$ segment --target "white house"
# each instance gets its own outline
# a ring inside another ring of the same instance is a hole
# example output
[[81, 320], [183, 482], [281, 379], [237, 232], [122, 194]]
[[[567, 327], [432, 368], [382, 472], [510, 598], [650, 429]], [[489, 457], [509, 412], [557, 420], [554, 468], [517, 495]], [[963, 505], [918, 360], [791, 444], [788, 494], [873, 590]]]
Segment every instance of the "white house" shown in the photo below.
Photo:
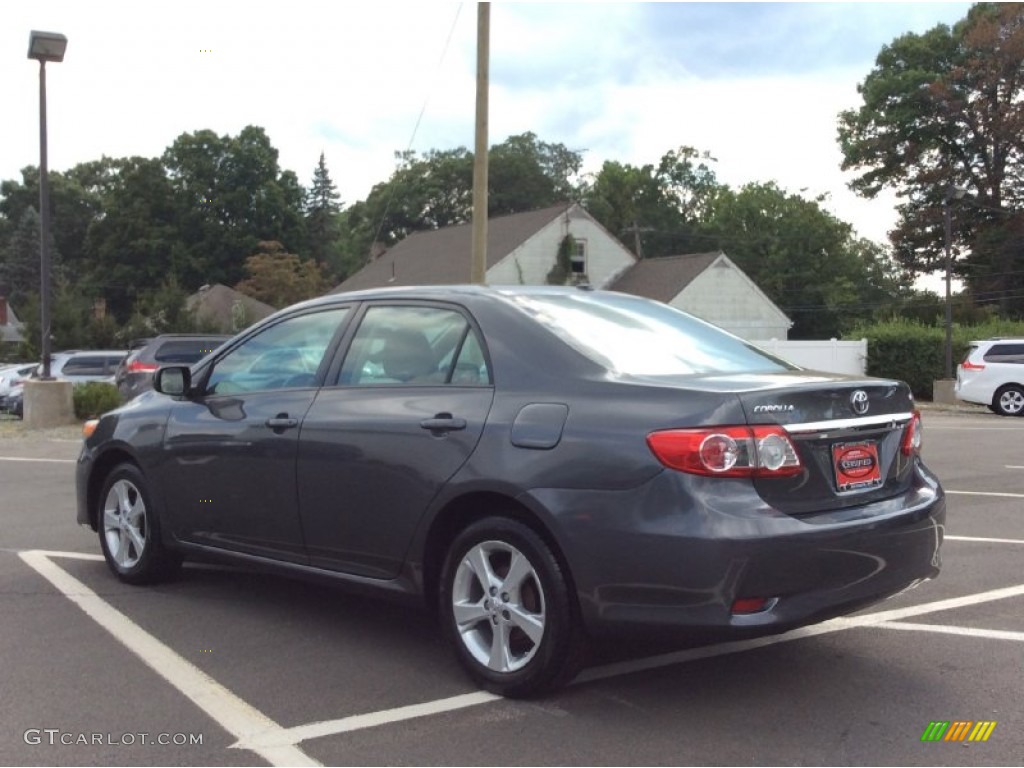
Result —
[[[489, 219], [486, 282], [495, 285], [540, 285], [548, 283], [548, 276], [557, 261], [557, 254], [566, 235], [572, 235], [576, 251], [570, 255], [570, 283], [585, 282], [597, 288], [603, 288], [636, 263], [635, 257], [578, 204], [563, 204], [543, 209]], [[472, 244], [471, 225], [466, 224], [429, 231], [413, 233], [374, 259], [336, 288], [336, 292], [388, 286], [467, 283], [470, 279]]]
[[638, 262], [608, 287], [614, 290], [658, 300], [696, 316], [747, 340], [787, 339], [792, 322], [731, 259], [721, 252], [713, 252], [647, 259]]

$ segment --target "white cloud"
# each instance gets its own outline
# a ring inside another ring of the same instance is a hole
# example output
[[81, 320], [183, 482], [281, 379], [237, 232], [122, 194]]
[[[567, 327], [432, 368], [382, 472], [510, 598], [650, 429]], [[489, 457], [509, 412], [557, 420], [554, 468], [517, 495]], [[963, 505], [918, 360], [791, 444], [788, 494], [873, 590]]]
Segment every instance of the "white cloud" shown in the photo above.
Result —
[[[7, 7], [0, 35], [0, 101], [6, 108], [0, 159], [0, 179], [17, 178], [21, 167], [38, 163], [37, 65], [25, 58], [30, 28], [60, 31], [70, 38], [65, 62], [48, 66], [50, 167], [58, 171], [99, 156], [158, 155], [181, 133], [206, 128], [233, 135], [248, 123], [263, 126], [280, 153], [280, 163], [307, 184], [321, 150], [345, 202], [360, 200], [394, 169], [393, 152], [407, 147], [424, 101], [428, 106], [413, 145], [418, 151], [473, 145], [476, 6], [447, 3], [205, 2], [153, 2], [38, 0]], [[527, 131], [582, 151], [591, 171], [607, 159], [637, 164], [654, 163], [668, 150], [687, 144], [717, 156], [719, 179], [732, 185], [773, 180], [793, 192], [830, 195], [826, 206], [871, 239], [882, 240], [895, 220], [892, 195], [866, 202], [848, 191], [835, 136], [837, 112], [857, 105], [856, 85], [870, 70], [876, 52], [898, 35], [962, 17], [967, 4], [762, 4], [755, 8], [729, 4], [499, 4], [492, 5], [490, 142]]]

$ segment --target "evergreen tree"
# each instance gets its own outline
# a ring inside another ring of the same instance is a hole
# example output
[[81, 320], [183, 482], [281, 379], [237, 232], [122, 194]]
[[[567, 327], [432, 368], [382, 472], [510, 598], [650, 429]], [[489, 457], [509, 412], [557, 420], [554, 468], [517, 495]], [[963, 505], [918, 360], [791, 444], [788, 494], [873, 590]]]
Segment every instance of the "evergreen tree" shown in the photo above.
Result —
[[306, 206], [307, 232], [309, 247], [309, 255], [316, 263], [329, 265], [331, 269], [336, 269], [336, 249], [335, 242], [339, 236], [338, 216], [342, 206], [339, 195], [327, 169], [324, 153], [321, 152], [318, 164], [314, 171], [312, 187], [307, 195]]
[[[16, 228], [12, 232], [6, 248], [0, 254], [0, 284], [6, 291], [6, 297], [11, 304], [16, 306], [20, 304], [32, 293], [38, 293], [40, 284], [40, 221], [36, 208], [27, 208], [22, 214]], [[51, 234], [49, 241], [51, 273], [55, 278], [59, 273], [59, 260]]]

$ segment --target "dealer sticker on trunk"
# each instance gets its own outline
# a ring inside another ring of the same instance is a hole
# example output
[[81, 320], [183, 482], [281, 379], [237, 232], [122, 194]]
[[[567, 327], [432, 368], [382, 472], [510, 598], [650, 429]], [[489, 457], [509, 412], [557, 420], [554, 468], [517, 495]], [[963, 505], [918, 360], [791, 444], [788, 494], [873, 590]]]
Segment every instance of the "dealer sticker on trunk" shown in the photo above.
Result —
[[832, 449], [838, 491], [863, 490], [881, 485], [882, 480], [878, 457], [877, 445], [872, 442], [836, 444]]

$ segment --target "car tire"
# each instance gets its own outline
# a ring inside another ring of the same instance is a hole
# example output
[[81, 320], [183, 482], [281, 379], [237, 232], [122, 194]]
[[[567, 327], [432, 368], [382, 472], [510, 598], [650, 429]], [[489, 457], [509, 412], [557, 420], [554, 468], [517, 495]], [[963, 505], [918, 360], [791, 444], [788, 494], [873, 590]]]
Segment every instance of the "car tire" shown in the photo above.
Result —
[[117, 466], [107, 477], [97, 501], [97, 527], [104, 557], [112, 572], [122, 581], [132, 584], [154, 583], [172, 577], [180, 567], [182, 560], [181, 556], [167, 549], [162, 539], [159, 519], [151, 499], [145, 477], [136, 465], [126, 463]]
[[1024, 416], [1024, 388], [1018, 385], [1004, 385], [997, 390], [993, 398], [992, 406], [994, 411], [999, 414], [1005, 416]]
[[464, 529], [452, 542], [442, 571], [439, 614], [460, 662], [480, 687], [505, 697], [531, 696], [566, 684], [579, 670], [582, 657], [582, 636], [576, 604], [563, 568], [545, 541], [526, 525], [508, 518], [491, 517], [477, 522]]

